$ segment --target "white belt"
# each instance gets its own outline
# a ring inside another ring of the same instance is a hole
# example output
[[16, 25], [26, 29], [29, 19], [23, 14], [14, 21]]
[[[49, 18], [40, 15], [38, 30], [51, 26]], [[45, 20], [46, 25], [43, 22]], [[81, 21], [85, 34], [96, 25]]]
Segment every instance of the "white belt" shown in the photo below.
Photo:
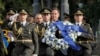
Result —
[[22, 43], [27, 42], [32, 42], [32, 40], [17, 40], [14, 42], [24, 42]]

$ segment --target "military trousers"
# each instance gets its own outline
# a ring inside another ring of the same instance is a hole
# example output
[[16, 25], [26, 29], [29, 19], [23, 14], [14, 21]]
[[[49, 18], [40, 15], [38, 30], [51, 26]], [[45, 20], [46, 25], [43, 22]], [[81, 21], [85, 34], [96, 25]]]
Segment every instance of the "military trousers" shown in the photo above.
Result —
[[0, 47], [0, 56], [5, 56], [4, 48]]
[[82, 49], [78, 51], [79, 50], [74, 50], [70, 48], [68, 50], [68, 55], [66, 56], [91, 56], [92, 49], [90, 47], [89, 49], [87, 48], [82, 47]]
[[54, 50], [47, 45], [43, 43], [40, 42], [39, 45], [40, 43], [39, 48], [39, 56], [54, 56]]
[[24, 44], [20, 44], [22, 43], [18, 44], [20, 43], [16, 44], [16, 45], [11, 54], [11, 56], [32, 56], [34, 49], [34, 45], [30, 45], [28, 46]]

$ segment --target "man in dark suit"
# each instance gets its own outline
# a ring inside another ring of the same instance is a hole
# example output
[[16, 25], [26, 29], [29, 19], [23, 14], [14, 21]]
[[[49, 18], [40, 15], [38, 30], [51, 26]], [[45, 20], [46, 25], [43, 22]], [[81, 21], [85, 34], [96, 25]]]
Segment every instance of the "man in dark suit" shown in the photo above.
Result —
[[35, 56], [38, 56], [38, 46], [39, 48], [38, 43], [38, 38], [36, 33], [35, 32], [35, 28], [34, 30], [35, 26], [35, 25], [31, 23], [28, 23], [26, 20], [26, 19], [28, 16], [28, 11], [27, 10], [22, 8], [23, 9], [21, 9], [17, 12], [19, 12], [19, 20], [21, 21], [17, 22], [14, 22], [12, 29], [13, 27], [13, 31], [15, 35], [15, 42], [14, 40], [15, 44], [15, 47], [12, 52], [12, 56], [33, 56], [31, 55]]
[[[63, 50], [62, 49], [66, 49], [67, 46], [65, 48], [61, 47], [62, 46], [62, 44], [60, 44], [60, 43], [63, 43], [65, 45], [63, 41], [63, 37], [60, 31], [57, 26], [53, 25], [54, 23], [56, 23], [56, 22], [61, 22], [61, 21], [59, 21], [59, 16], [60, 16], [59, 11], [57, 8], [53, 8], [51, 12], [51, 20], [52, 20], [52, 23], [50, 24], [49, 28], [47, 28], [47, 30], [45, 31], [44, 38], [42, 40], [43, 43], [47, 44], [48, 46], [50, 46], [51, 49], [53, 51], [50, 53], [53, 54], [54, 56], [66, 56], [66, 54], [64, 52], [62, 53]], [[57, 47], [60, 46], [60, 48]], [[61, 40], [62, 42], [59, 41]], [[67, 51], [67, 50], [64, 50]], [[47, 16], [47, 15], [46, 15]], [[61, 39], [62, 39], [62, 40]], [[59, 43], [59, 44], [58, 43]]]
[[76, 39], [76, 43], [77, 41], [80, 46], [81, 46], [81, 50], [80, 51], [72, 50], [73, 56], [91, 56], [92, 49], [91, 48], [91, 44], [94, 40], [94, 37], [93, 32], [89, 24], [84, 22], [83, 20], [84, 16], [84, 12], [80, 9], [76, 9], [74, 12], [74, 14], [75, 24], [82, 28], [83, 30], [87, 32], [88, 33], [77, 32], [78, 37]]

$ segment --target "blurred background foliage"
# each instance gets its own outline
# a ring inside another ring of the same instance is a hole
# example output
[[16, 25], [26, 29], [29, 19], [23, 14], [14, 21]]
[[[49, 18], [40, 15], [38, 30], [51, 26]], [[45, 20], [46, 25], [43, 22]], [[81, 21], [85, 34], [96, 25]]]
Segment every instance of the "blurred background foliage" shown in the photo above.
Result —
[[4, 9], [4, 2], [3, 4], [2, 0], [0, 0], [0, 20], [2, 18], [2, 14]]
[[[88, 19], [85, 19], [89, 22], [95, 34], [95, 31], [97, 31], [98, 23], [99, 25], [100, 13], [100, 0], [68, 0], [69, 2], [69, 10], [71, 15], [73, 13], [73, 9], [74, 11], [77, 7], [78, 8], [79, 3], [83, 3], [82, 7], [80, 7], [84, 10], [86, 18]], [[25, 7], [23, 8], [27, 8], [30, 13], [31, 14], [32, 14], [34, 9], [33, 8], [32, 6], [34, 2], [34, 0], [0, 0], [0, 20], [3, 19], [4, 19], [5, 14], [5, 10], [9, 8], [13, 8], [17, 10], [20, 8]], [[60, 10], [61, 8], [61, 0], [51, 0], [53, 4], [54, 3], [56, 7], [57, 5]], [[48, 6], [46, 4], [48, 3], [44, 2], [48, 0], [39, 0], [39, 2], [42, 9], [43, 7]], [[54, 6], [52, 3], [51, 6]]]
[[91, 20], [89, 21], [93, 21], [97, 19], [100, 19], [100, 2], [95, 2], [97, 3], [94, 3], [90, 5], [84, 5], [84, 7], [83, 7], [86, 17], [87, 17]]
[[[80, 1], [84, 3], [84, 5], [82, 6], [82, 9], [84, 9], [86, 18], [87, 17], [90, 23], [93, 25], [93, 24], [98, 24], [98, 21], [100, 19], [100, 0], [97, 1], [97, 0], [95, 0], [96, 2], [93, 3], [88, 3], [90, 0], [69, 0], [69, 4], [70, 4], [70, 13], [72, 13], [72, 12], [75, 8], [77, 8], [77, 2], [79, 2]], [[28, 8], [29, 12], [32, 14], [32, 13], [34, 9], [33, 8], [32, 5], [34, 1], [33, 0], [0, 0], [0, 19], [2, 19], [4, 16], [5, 15], [5, 10], [9, 8], [14, 8], [14, 9], [18, 10], [19, 8], [24, 7], [24, 8]], [[54, 1], [52, 0], [54, 3], [56, 0], [54, 0]], [[42, 0], [40, 1], [41, 4]], [[42, 3], [46, 4], [45, 2]], [[60, 5], [60, 2], [59, 2], [59, 5]], [[87, 2], [87, 1], [89, 1]], [[57, 1], [58, 1], [58, 0]], [[59, 1], [60, 1], [60, 0]], [[41, 6], [42, 6], [42, 5]], [[45, 6], [45, 5], [44, 5]]]
[[0, 19], [2, 19], [4, 17], [5, 13], [6, 10], [10, 8], [13, 8], [17, 10], [20, 8], [28, 8], [28, 11], [31, 13], [33, 10], [32, 6], [33, 0], [0, 0]]
[[83, 9], [85, 13], [85, 15], [87, 18], [87, 19], [92, 27], [94, 31], [96, 31], [99, 23], [100, 15], [100, 1], [98, 2], [94, 2], [96, 3], [84, 5]]

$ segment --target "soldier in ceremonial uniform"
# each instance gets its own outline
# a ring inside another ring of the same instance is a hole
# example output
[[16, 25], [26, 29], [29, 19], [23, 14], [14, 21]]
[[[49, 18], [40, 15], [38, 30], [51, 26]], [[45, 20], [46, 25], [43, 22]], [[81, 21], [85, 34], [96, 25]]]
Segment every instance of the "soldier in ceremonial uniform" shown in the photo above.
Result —
[[[87, 32], [88, 33], [78, 32], [77, 33], [78, 37], [76, 38], [76, 42], [81, 46], [81, 50], [80, 51], [72, 50], [71, 53], [72, 56], [91, 56], [92, 49], [91, 48], [91, 44], [94, 40], [94, 37], [93, 32], [89, 24], [85, 22], [83, 22], [84, 14], [83, 10], [81, 9], [77, 9], [74, 11], [74, 15], [75, 23], [74, 21], [75, 25], [77, 25], [83, 29], [83, 30]], [[69, 54], [69, 56], [70, 56], [70, 55]]]
[[16, 10], [12, 8], [11, 8], [7, 10], [6, 11], [6, 15], [3, 23], [1, 27], [2, 27], [2, 29], [10, 30], [11, 29], [11, 25], [10, 27], [9, 22], [11, 22], [10, 17], [15, 14], [16, 14]]
[[30, 13], [25, 9], [23, 8], [18, 11], [19, 15], [19, 20], [21, 21], [17, 22], [14, 22], [13, 24], [13, 28], [12, 26], [13, 30], [14, 34], [15, 34], [15, 38], [14, 43], [15, 41], [15, 47], [12, 52], [11, 56], [33, 56], [31, 55], [36, 56], [38, 56], [38, 46], [39, 48], [38, 43], [38, 37], [36, 33], [35, 32], [35, 25], [26, 21], [27, 17], [28, 17], [28, 13]]
[[[43, 21], [45, 29], [46, 30], [50, 27], [51, 21], [51, 10], [47, 8], [43, 8], [41, 11], [43, 18], [44, 23]], [[54, 56], [54, 51], [51, 47], [46, 44], [45, 43], [45, 47], [44, 47], [46, 51], [46, 56]]]
[[[1, 24], [2, 31], [3, 31], [6, 38], [9, 42], [11, 41], [11, 37], [8, 37], [8, 32], [10, 32], [12, 28], [10, 27], [12, 27], [9, 23], [11, 22], [10, 17], [16, 14], [16, 10], [12, 8], [8, 8], [10, 9], [6, 10], [6, 15], [2, 25]], [[8, 52], [8, 54], [6, 55], [10, 56], [11, 50], [13, 49], [14, 45], [11, 43], [10, 43], [7, 48]]]
[[51, 20], [51, 14], [50, 16], [51, 10], [47, 8], [45, 8], [41, 10], [42, 15], [43, 17], [43, 19], [44, 23], [43, 21], [45, 28], [45, 29], [49, 28], [47, 27], [50, 26]]

